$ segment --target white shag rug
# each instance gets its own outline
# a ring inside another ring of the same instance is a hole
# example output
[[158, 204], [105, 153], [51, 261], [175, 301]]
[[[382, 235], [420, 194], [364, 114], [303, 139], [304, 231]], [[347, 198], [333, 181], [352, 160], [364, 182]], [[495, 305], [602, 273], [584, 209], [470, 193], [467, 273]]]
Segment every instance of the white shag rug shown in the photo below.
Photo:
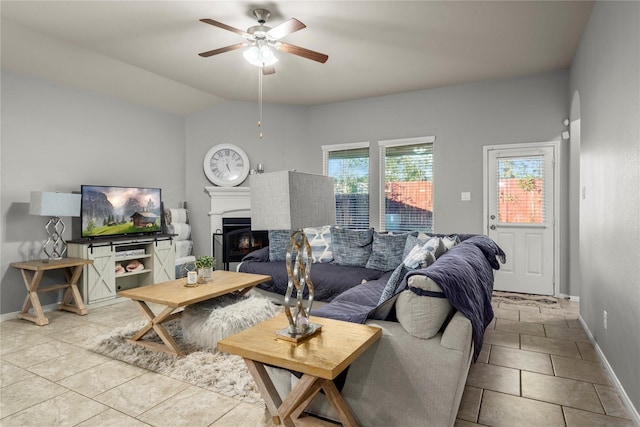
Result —
[[[214, 343], [223, 338], [224, 333], [231, 335], [237, 332], [237, 328], [225, 327], [226, 332], [219, 332], [213, 337], [202, 340], [207, 342], [206, 348], [186, 339], [181, 324], [181, 320], [177, 319], [163, 324], [177, 343], [188, 355], [179, 358], [163, 352], [155, 351], [127, 341], [148, 322], [144, 320], [130, 323], [123, 327], [116, 328], [108, 334], [95, 337], [90, 344], [90, 350], [124, 362], [234, 398], [250, 403], [264, 405], [262, 398], [241, 357], [217, 351]], [[262, 313], [262, 315], [253, 317], [255, 323], [249, 324], [242, 319], [239, 323], [248, 327], [276, 314], [281, 310], [264, 298], [250, 296], [231, 305], [223, 307], [228, 319], [236, 319], [249, 311]], [[205, 304], [196, 306], [191, 312], [200, 316], [207, 310], [211, 311], [212, 307]], [[154, 331], [150, 331], [144, 338], [151, 341], [162, 342]], [[195, 334], [203, 337], [205, 327]], [[204, 324], [215, 325], [208, 319], [204, 319]], [[187, 317], [187, 322], [195, 320], [193, 315]], [[220, 313], [214, 313], [212, 317], [220, 316]]]
[[218, 341], [257, 324], [275, 315], [276, 311], [274, 306], [268, 299], [252, 296], [223, 295], [223, 296], [186, 307], [181, 318], [182, 330], [185, 341], [205, 349], [215, 349]]

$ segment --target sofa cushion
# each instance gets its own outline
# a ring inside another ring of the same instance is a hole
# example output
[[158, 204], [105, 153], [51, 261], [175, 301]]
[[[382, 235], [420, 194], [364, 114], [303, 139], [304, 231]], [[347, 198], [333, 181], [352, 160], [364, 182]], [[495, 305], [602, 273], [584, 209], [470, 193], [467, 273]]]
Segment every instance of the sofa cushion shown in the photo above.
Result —
[[291, 236], [291, 230], [268, 230], [269, 246], [269, 261], [286, 261], [286, 254], [289, 247]]
[[390, 271], [395, 269], [403, 260], [403, 253], [407, 238], [408, 233], [403, 233], [397, 234], [374, 232], [373, 237], [371, 254], [366, 264], [366, 268], [376, 269], [382, 271]]
[[431, 279], [425, 276], [412, 276], [409, 280], [408, 289], [400, 293], [397, 298], [395, 306], [397, 319], [407, 332], [418, 338], [428, 339], [436, 335], [452, 311], [453, 308], [439, 286]]
[[[364, 323], [371, 313], [376, 310], [377, 303], [388, 278], [391, 273], [386, 273], [377, 280], [374, 280], [352, 287], [336, 297], [330, 303], [311, 310], [311, 315], [359, 323]], [[387, 316], [383, 314], [378, 314], [385, 317], [376, 317], [383, 320]]]
[[340, 265], [347, 266], [365, 267], [371, 254], [373, 235], [373, 228], [356, 230], [354, 229], [347, 229], [339, 227], [331, 227], [331, 236], [333, 248], [333, 263]]
[[313, 263], [327, 263], [333, 261], [331, 230], [331, 226], [328, 225], [320, 227], [307, 227], [303, 229], [308, 239], [311, 247]]
[[[355, 323], [363, 324], [366, 320], [369, 312], [371, 308], [356, 302], [350, 301], [337, 301], [335, 300], [330, 303], [316, 309], [312, 309], [310, 313], [313, 316], [321, 317]], [[323, 324], [320, 319], [320, 324]]]
[[[352, 288], [361, 286], [362, 282], [370, 282], [381, 277], [383, 273], [377, 270], [368, 269], [361, 267], [340, 266], [332, 263], [318, 263], [311, 266], [311, 279], [315, 289], [314, 300], [328, 302]], [[238, 267], [239, 272], [269, 275], [272, 279], [257, 286], [258, 288], [285, 296], [288, 283], [288, 276], [285, 261], [266, 262], [250, 259], [248, 255]], [[308, 295], [308, 287], [305, 287], [304, 296]], [[378, 292], [376, 299], [380, 296]]]

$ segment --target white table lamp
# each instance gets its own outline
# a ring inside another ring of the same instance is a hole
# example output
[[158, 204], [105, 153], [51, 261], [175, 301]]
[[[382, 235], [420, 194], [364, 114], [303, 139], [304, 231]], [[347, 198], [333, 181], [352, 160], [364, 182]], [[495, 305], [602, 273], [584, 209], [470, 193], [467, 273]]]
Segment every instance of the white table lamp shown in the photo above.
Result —
[[[279, 336], [290, 341], [297, 342], [318, 332], [322, 326], [309, 321], [309, 312], [313, 303], [314, 291], [310, 275], [312, 262], [311, 249], [303, 228], [335, 224], [335, 200], [333, 177], [288, 171], [251, 175], [251, 229], [256, 230], [292, 230], [292, 235], [286, 257], [288, 284], [285, 300], [285, 312], [289, 321], [289, 327], [279, 332]], [[294, 289], [296, 302], [294, 311], [292, 315], [290, 304]], [[308, 287], [308, 299], [305, 306], [303, 295], [304, 289]]]
[[62, 235], [65, 229], [65, 226], [60, 217], [75, 216], [80, 216], [80, 211], [81, 195], [79, 194], [52, 192], [44, 192], [32, 191], [31, 196], [29, 210], [29, 214], [49, 217], [48, 221], [45, 225], [45, 229], [48, 234], [48, 238], [43, 246], [43, 250], [49, 260], [57, 259], [61, 259], [67, 250], [67, 244]]

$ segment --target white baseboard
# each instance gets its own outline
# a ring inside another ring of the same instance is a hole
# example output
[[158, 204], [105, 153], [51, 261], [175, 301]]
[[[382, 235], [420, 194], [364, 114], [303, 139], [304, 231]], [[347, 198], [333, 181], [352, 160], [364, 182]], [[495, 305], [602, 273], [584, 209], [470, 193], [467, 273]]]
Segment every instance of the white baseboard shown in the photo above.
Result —
[[[111, 305], [117, 303], [123, 302], [129, 300], [126, 298], [118, 298], [120, 297], [101, 302], [90, 304], [86, 304], [86, 307], [89, 309], [101, 307]], [[0, 322], [7, 320], [16, 319], [19, 311], [7, 313], [0, 315]], [[58, 306], [61, 302], [58, 302], [42, 306], [44, 312], [56, 310]]]
[[640, 426], [640, 414], [631, 401], [603, 352], [595, 340], [595, 339], [581, 315], [579, 315], [579, 320], [587, 334], [590, 341], [593, 345], [600, 360], [602, 362], [613, 381], [615, 387], [620, 396], [622, 401], [636, 426]]
[[[0, 315], [0, 322], [7, 320], [16, 319], [19, 312], [20, 311], [15, 311], [17, 312], [7, 313]], [[57, 308], [57, 306], [61, 303], [56, 303], [51, 304], [43, 306], [42, 307], [44, 312], [51, 311]]]
[[559, 294], [558, 293], [557, 298], [567, 299], [573, 302], [579, 302], [580, 298], [579, 296], [574, 296], [563, 294]]

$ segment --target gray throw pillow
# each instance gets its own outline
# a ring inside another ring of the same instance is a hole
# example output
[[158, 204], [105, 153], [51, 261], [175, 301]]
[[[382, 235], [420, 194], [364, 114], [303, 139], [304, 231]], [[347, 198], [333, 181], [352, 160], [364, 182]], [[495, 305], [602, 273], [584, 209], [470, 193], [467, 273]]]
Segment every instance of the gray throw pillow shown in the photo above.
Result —
[[422, 233], [417, 235], [411, 234], [407, 237], [403, 253], [403, 259], [406, 258], [410, 251], [417, 245], [422, 245], [431, 239], [433, 237], [430, 235]]
[[291, 230], [268, 230], [269, 246], [269, 261], [286, 261], [286, 254], [289, 247], [291, 235]]
[[403, 262], [406, 266], [412, 269], [425, 268], [432, 264], [436, 261], [434, 250], [429, 244], [425, 244], [421, 245], [416, 245], [409, 253], [404, 259]]
[[424, 245], [427, 249], [429, 251], [434, 255], [435, 259], [437, 259], [447, 251], [447, 250], [443, 241], [440, 237], [434, 236]]
[[443, 236], [442, 239], [443, 243], [445, 247], [445, 251], [449, 250], [456, 245], [460, 243], [460, 238], [456, 235], [450, 235], [448, 236]]
[[400, 263], [393, 272], [389, 278], [379, 300], [378, 305], [381, 305], [395, 294], [402, 282], [405, 276], [411, 269], [407, 268], [404, 263]]
[[348, 266], [365, 267], [371, 254], [373, 235], [373, 228], [363, 230], [347, 229], [339, 227], [331, 227], [331, 238], [332, 242], [334, 263], [340, 265]]
[[365, 268], [383, 271], [390, 271], [396, 268], [403, 260], [403, 253], [408, 234], [404, 233], [394, 234], [374, 232], [372, 246], [372, 251]]

